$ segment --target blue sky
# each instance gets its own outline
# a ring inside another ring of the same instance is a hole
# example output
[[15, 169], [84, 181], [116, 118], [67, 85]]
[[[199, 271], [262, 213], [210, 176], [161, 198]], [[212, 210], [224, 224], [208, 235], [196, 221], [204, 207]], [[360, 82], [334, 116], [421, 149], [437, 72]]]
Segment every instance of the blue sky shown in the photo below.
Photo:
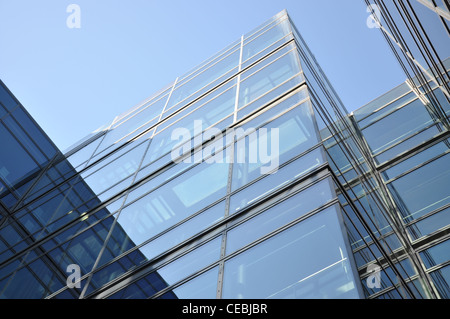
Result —
[[[294, 22], [349, 111], [354, 110], [403, 82], [405, 77], [379, 30], [367, 28], [366, 22], [369, 15], [363, 0], [229, 0], [225, 1], [207, 0], [179, 0], [165, 1], [135, 0], [131, 1], [105, 0], [40, 0], [0, 0], [0, 77], [60, 149], [64, 150], [97, 128], [112, 121], [114, 117], [142, 101], [184, 73], [282, 10], [287, 9]], [[81, 12], [81, 29], [71, 29], [66, 26], [67, 6], [72, 3], [79, 5]]]

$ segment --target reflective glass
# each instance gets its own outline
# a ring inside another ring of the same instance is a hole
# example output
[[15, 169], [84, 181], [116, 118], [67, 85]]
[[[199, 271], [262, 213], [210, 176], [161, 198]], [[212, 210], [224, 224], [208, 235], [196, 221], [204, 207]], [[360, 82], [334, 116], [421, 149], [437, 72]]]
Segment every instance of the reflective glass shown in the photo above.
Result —
[[333, 197], [332, 191], [328, 180], [324, 180], [308, 188], [261, 213], [233, 229], [227, 232], [227, 245], [226, 250], [227, 254], [231, 253], [259, 238], [290, 222], [316, 208], [330, 201]]
[[438, 155], [449, 151], [450, 147], [450, 140], [448, 139], [438, 143], [405, 160], [394, 166], [382, 172], [382, 176], [387, 180], [391, 179], [431, 159]]
[[119, 217], [119, 222], [126, 232], [136, 244], [139, 244], [203, 208], [225, 195], [228, 176], [228, 164], [224, 163], [216, 163], [210, 164], [204, 162], [191, 169], [182, 175], [158, 188], [154, 191], [123, 209]]
[[448, 299], [450, 298], [450, 265], [435, 271], [431, 273], [430, 274], [435, 286], [440, 294], [441, 298]]
[[[263, 112], [258, 114], [250, 120], [238, 126], [246, 130], [249, 128], [256, 128], [274, 119], [278, 115], [291, 108], [295, 106], [301, 108], [306, 106], [300, 105], [298, 104], [302, 101], [308, 96], [306, 88], [304, 88], [292, 94], [288, 95], [287, 97], [272, 104], [265, 108], [264, 108]], [[308, 100], [302, 103], [310, 103]], [[238, 116], [239, 118], [239, 111]]]
[[176, 298], [181, 299], [216, 299], [218, 275], [219, 269], [216, 267], [194, 278], [180, 286], [176, 288], [172, 291]]
[[166, 251], [207, 228], [212, 225], [223, 219], [225, 212], [225, 202], [222, 202], [212, 207], [190, 219], [173, 229], [167, 232], [143, 246], [140, 250], [148, 259], [151, 259]]
[[32, 140], [30, 137], [19, 125], [10, 115], [3, 119], [6, 126], [11, 132], [14, 137], [18, 140], [33, 158], [36, 161], [41, 165], [45, 165], [49, 160]]
[[425, 130], [420, 133], [410, 137], [405, 140], [399, 144], [393, 147], [388, 149], [377, 155], [374, 158], [377, 163], [383, 163], [394, 158], [394, 157], [399, 155], [404, 152], [418, 145], [427, 141], [433, 137], [436, 136], [442, 132], [442, 125], [433, 125], [433, 126]]
[[440, 243], [436, 245], [421, 252], [420, 251], [420, 255], [425, 266], [428, 268], [444, 263], [450, 260], [450, 239]]
[[431, 117], [425, 106], [421, 103], [420, 99], [415, 101], [366, 128], [362, 132], [372, 151], [374, 153], [378, 152], [399, 141], [409, 136], [432, 123]]
[[450, 225], [450, 208], [447, 208], [424, 219], [418, 222], [413, 224], [407, 228], [412, 237], [416, 239], [426, 236], [446, 226]]
[[[178, 114], [162, 124], [158, 125], [157, 132], [158, 133], [163, 129], [168, 127], [169, 125], [173, 125], [168, 129], [173, 130], [179, 127], [183, 128], [190, 129], [192, 135], [194, 121], [202, 121], [203, 130], [228, 116], [234, 112], [236, 88], [234, 85], [235, 81], [231, 81], [220, 88], [211, 95], [208, 95], [207, 99], [202, 99], [200, 103], [196, 103], [191, 107], [185, 109]], [[177, 122], [173, 124], [176, 120]]]
[[249, 103], [268, 91], [301, 71], [295, 50], [270, 63], [253, 75], [243, 80], [240, 85], [239, 98], [239, 108]]
[[0, 85], [0, 101], [7, 110], [11, 110], [18, 104], [12, 96], [8, 93], [6, 88], [1, 84]]
[[134, 173], [138, 168], [141, 160], [149, 142], [146, 142], [129, 151], [125, 154], [117, 158], [107, 165], [95, 171], [94, 173], [87, 175], [103, 163], [94, 167], [87, 172], [82, 174], [83, 179], [95, 193], [98, 194]]
[[[311, 111], [310, 104], [306, 103], [295, 108], [261, 128], [254, 133], [249, 134], [243, 139], [237, 141], [235, 148], [235, 157], [233, 168], [232, 191], [246, 184], [252, 180], [264, 174], [263, 170], [274, 169], [296, 155], [300, 154], [318, 143], [318, 139], [316, 135]], [[266, 157], [262, 152], [262, 146], [270, 143], [270, 159], [270, 163], [263, 163], [262, 157]], [[244, 135], [243, 130], [235, 129], [235, 133], [237, 137]], [[275, 129], [278, 135], [273, 135]], [[247, 131], [252, 131], [250, 127]], [[259, 155], [255, 160], [255, 155]]]
[[171, 285], [185, 278], [199, 270], [207, 266], [220, 258], [220, 249], [222, 240], [220, 236], [205, 244], [182, 256], [165, 266], [159, 269], [158, 272], [170, 286]]
[[358, 122], [359, 128], [363, 128], [370, 124], [375, 122], [385, 116], [390, 112], [403, 106], [406, 104], [410, 103], [412, 100], [417, 99], [417, 95], [413, 92], [410, 92], [393, 102], [372, 114], [372, 115]]
[[21, 180], [38, 169], [37, 163], [31, 158], [25, 150], [9, 132], [1, 122], [0, 125], [0, 133], [2, 148], [3, 149], [8, 151], [0, 152], [0, 176], [10, 187], [14, 187], [19, 180]]
[[240, 120], [261, 107], [271, 102], [276, 100], [285, 93], [297, 85], [303, 82], [304, 80], [303, 74], [298, 74], [286, 81], [272, 89], [244, 107], [238, 110], [238, 114], [237, 119]]
[[230, 215], [240, 210], [262, 198], [271, 192], [284, 185], [309, 172], [320, 165], [323, 161], [322, 155], [319, 148], [310, 152], [296, 160], [279, 169], [276, 173], [265, 176], [264, 178], [247, 187], [230, 197]]
[[84, 163], [85, 164], [90, 158], [93, 154], [102, 139], [103, 138], [97, 138], [97, 139], [91, 142], [87, 145], [82, 148], [66, 158], [72, 164], [74, 168], [76, 168], [80, 165], [78, 169], [78, 171], [86, 166], [80, 164]]
[[266, 30], [255, 38], [251, 38], [250, 40], [245, 40], [243, 50], [242, 56], [242, 60], [245, 61], [249, 58], [256, 54], [280, 39], [290, 32], [289, 20], [285, 19], [280, 22]]
[[50, 160], [57, 152], [57, 149], [46, 135], [25, 111], [21, 108], [16, 108], [12, 113], [13, 116], [17, 121], [24, 129], [43, 152]]
[[449, 164], [450, 154], [447, 154], [412, 172], [388, 184], [388, 187], [392, 194], [396, 202], [405, 221], [410, 221], [447, 204], [450, 202], [450, 187], [447, 186], [450, 179], [450, 166]]
[[336, 209], [332, 207], [301, 222], [249, 249], [225, 262], [222, 298], [358, 298], [359, 296], [339, 222]]
[[[192, 95], [199, 96], [201, 92], [206, 92], [206, 88], [211, 88], [214, 84], [218, 84], [218, 81], [224, 80], [235, 72], [239, 62], [240, 50], [237, 50], [216, 62], [188, 81], [180, 85], [177, 83], [170, 97], [166, 110], [170, 110], [175, 105], [184, 100], [184, 104], [193, 99]], [[185, 99], [190, 96], [192, 97], [186, 101]]]

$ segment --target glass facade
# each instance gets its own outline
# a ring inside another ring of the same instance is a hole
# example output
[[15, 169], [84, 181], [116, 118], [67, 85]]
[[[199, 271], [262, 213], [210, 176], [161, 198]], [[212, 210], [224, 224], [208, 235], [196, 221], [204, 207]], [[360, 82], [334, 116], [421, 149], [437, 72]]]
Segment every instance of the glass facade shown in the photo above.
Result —
[[[447, 298], [449, 257], [446, 248], [449, 220], [448, 127], [406, 83], [349, 115], [288, 15], [283, 11], [185, 74], [141, 104], [115, 118], [105, 129], [96, 131], [62, 155], [1, 82], [0, 93], [0, 133], [3, 150], [0, 155], [0, 298], [151, 298], [156, 299], [195, 298], [351, 298]], [[372, 266], [378, 266], [379, 284], [371, 285]], [[73, 265], [79, 268], [79, 276], [69, 284]], [[441, 100], [450, 111], [444, 95]]]

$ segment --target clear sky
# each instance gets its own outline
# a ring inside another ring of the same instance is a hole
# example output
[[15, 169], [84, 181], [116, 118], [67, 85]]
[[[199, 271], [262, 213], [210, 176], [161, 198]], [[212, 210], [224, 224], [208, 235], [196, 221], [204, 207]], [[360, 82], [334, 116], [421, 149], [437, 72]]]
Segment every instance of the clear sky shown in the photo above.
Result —
[[[97, 128], [112, 121], [115, 116], [134, 106], [229, 44], [282, 10], [287, 9], [294, 22], [349, 111], [356, 109], [403, 82], [405, 77], [379, 30], [367, 28], [366, 22], [369, 15], [363, 0], [165, 0], [121, 0], [0, 0], [0, 77], [60, 149], [64, 150]], [[66, 9], [69, 4], [77, 4], [80, 8], [80, 28], [68, 28], [66, 22], [68, 15]]]

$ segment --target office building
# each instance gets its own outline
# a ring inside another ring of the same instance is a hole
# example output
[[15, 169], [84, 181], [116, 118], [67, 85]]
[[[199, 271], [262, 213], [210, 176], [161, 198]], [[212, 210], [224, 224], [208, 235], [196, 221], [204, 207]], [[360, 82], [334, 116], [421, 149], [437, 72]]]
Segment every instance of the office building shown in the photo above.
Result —
[[0, 230], [0, 298], [231, 298], [447, 298], [449, 294], [448, 219], [449, 214], [448, 101], [444, 95], [439, 95], [444, 112], [436, 113], [418, 92], [405, 83], [350, 114], [344, 106], [288, 15], [283, 11], [239, 39], [140, 104], [118, 116], [104, 128], [92, 133], [64, 154], [57, 149], [2, 83], [0, 125], [2, 140], [7, 141], [0, 157], [0, 196], [2, 215]]

